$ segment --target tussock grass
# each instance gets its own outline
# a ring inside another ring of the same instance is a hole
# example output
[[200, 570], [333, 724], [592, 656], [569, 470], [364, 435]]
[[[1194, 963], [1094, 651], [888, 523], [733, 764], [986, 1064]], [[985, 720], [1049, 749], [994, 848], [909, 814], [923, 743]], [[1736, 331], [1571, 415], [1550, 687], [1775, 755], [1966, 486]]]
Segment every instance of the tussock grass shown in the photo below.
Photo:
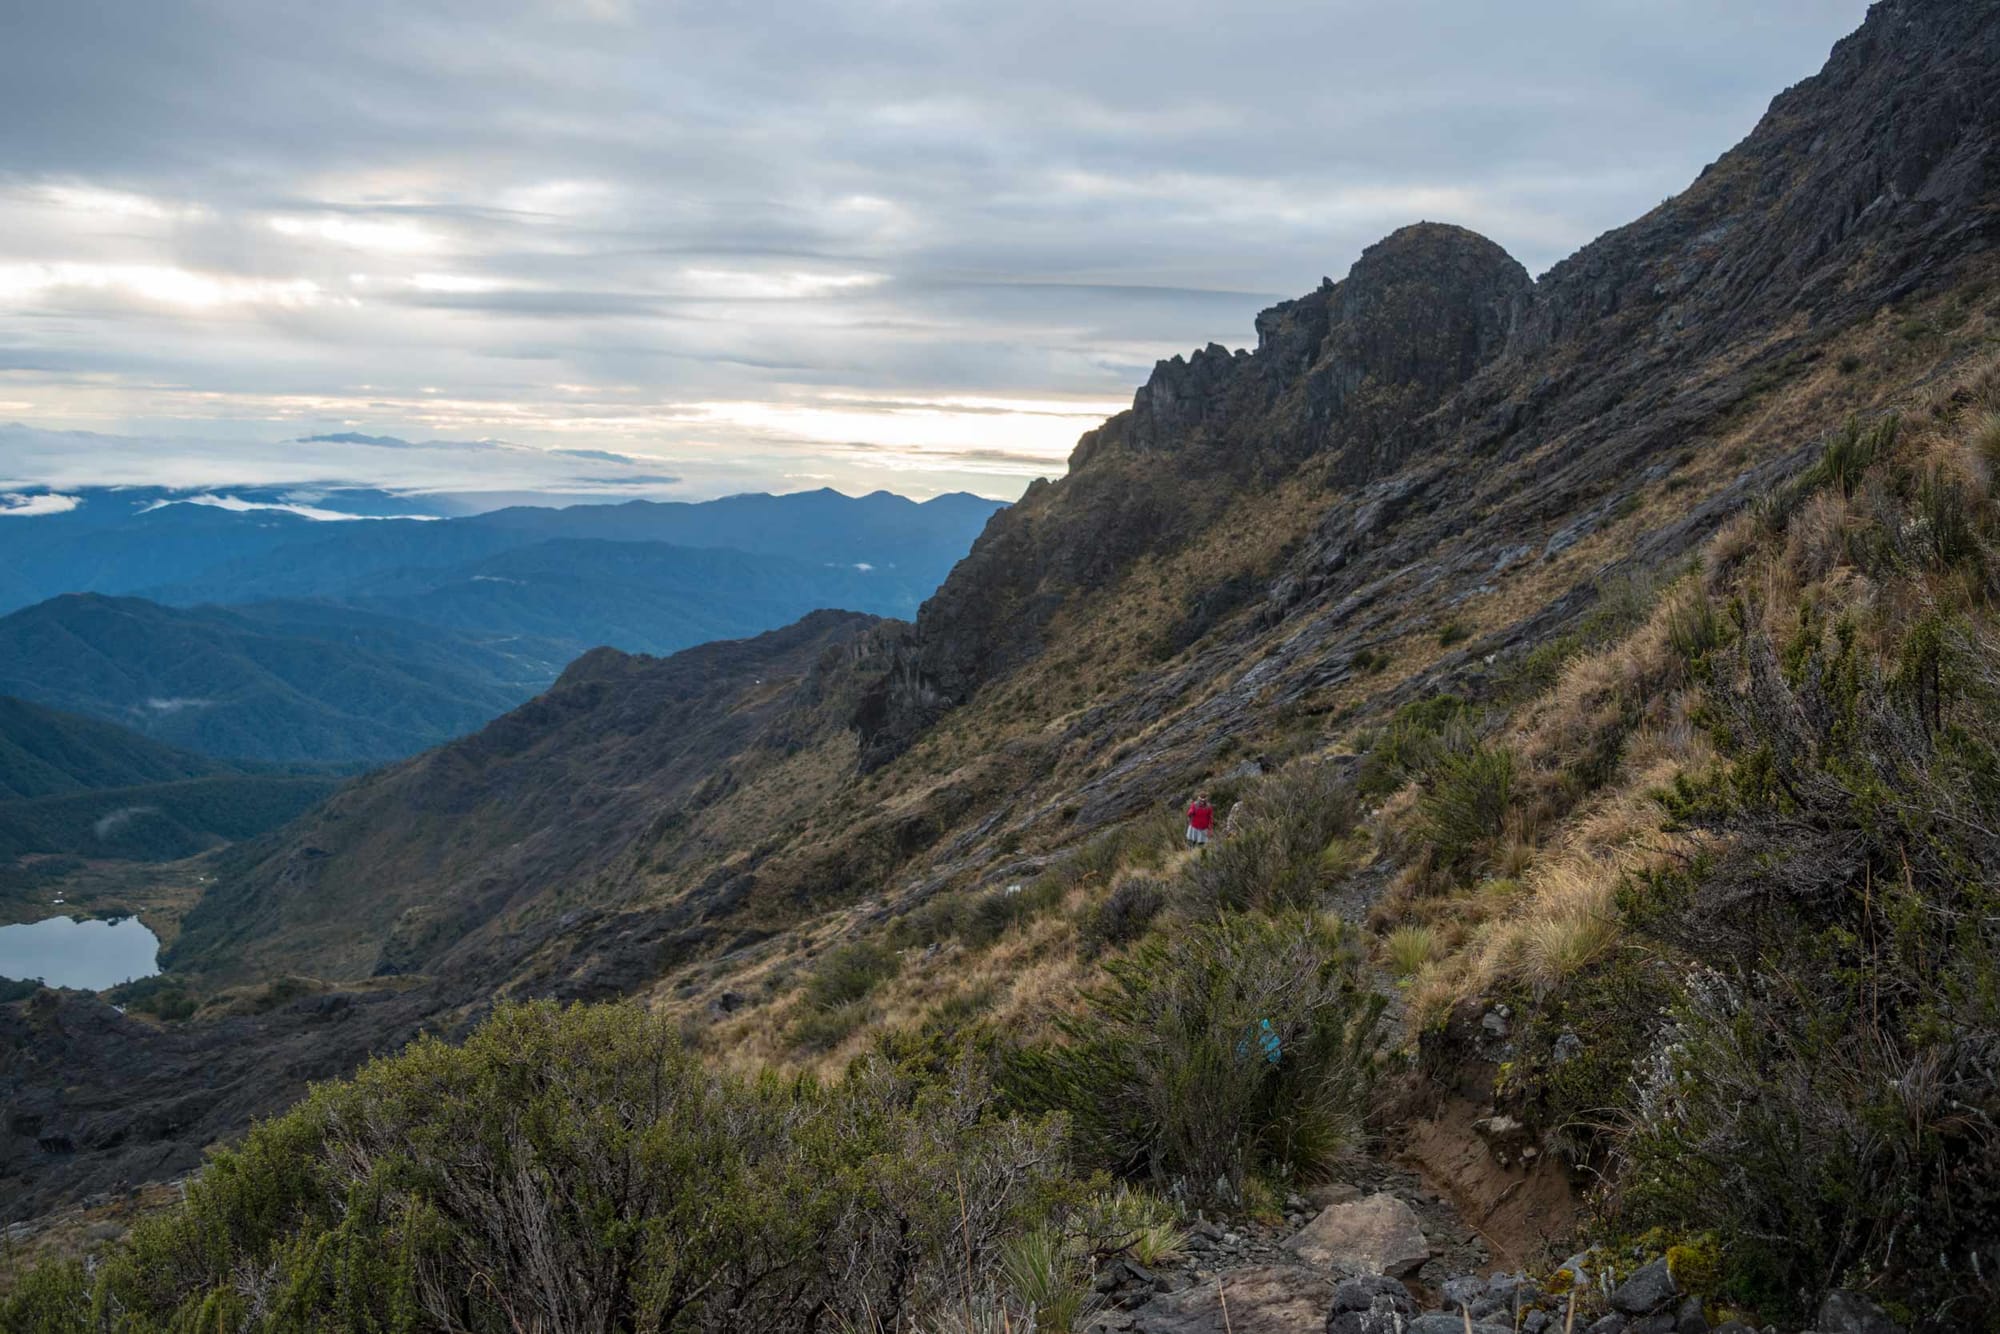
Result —
[[1986, 469], [1989, 487], [2000, 484], [2000, 411], [1986, 411], [1976, 418], [1969, 433], [1969, 444], [1975, 456]]
[[1092, 1294], [1087, 1287], [1086, 1258], [1071, 1236], [1054, 1224], [1045, 1224], [1003, 1243], [999, 1264], [1007, 1292], [1013, 1297], [1015, 1306], [1033, 1320], [1035, 1329], [1052, 1334], [1070, 1334], [1087, 1315]]
[[1429, 925], [1407, 925], [1393, 930], [1384, 941], [1383, 951], [1390, 970], [1399, 978], [1407, 979], [1413, 977], [1440, 955], [1443, 948], [1439, 933]]

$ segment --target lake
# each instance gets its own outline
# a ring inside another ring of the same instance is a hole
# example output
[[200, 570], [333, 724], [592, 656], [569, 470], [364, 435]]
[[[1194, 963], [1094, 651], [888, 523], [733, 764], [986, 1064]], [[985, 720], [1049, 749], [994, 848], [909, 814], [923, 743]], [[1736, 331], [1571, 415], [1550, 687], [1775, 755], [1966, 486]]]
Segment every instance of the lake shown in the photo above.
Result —
[[104, 920], [57, 917], [36, 922], [0, 927], [0, 977], [41, 980], [48, 985], [96, 991], [157, 973], [158, 939], [137, 917]]

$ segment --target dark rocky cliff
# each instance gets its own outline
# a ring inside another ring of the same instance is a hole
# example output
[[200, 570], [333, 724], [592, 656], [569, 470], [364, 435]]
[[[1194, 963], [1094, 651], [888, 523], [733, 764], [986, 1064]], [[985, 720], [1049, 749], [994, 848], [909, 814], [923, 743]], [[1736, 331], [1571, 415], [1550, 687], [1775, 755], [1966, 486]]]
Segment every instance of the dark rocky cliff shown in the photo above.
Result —
[[[1254, 353], [1209, 347], [1159, 364], [1130, 409], [1081, 439], [1064, 480], [1032, 488], [1021, 504], [997, 516], [918, 619], [919, 638], [872, 740], [877, 761], [909, 742], [936, 714], [1039, 650], [1041, 629], [1073, 593], [1106, 585], [1140, 555], [1184, 543], [1211, 521], [1232, 489], [1268, 483], [1310, 462], [1335, 489], [1353, 489], [1448, 456], [1521, 455], [1549, 447], [1550, 511], [1599, 492], [1746, 390], [1755, 378], [1886, 305], [1939, 289], [2000, 239], [2000, 3], [1989, 0], [1884, 0], [1815, 77], [1780, 95], [1752, 134], [1680, 196], [1579, 251], [1535, 283], [1499, 246], [1459, 227], [1420, 223], [1368, 249], [1345, 279], [1260, 314]], [[1344, 563], [1357, 510], [1334, 504], [1315, 550], [1303, 556], [1284, 583], [1286, 599], [1323, 586], [1328, 565]], [[1736, 364], [1688, 385], [1677, 377], [1725, 355]]]

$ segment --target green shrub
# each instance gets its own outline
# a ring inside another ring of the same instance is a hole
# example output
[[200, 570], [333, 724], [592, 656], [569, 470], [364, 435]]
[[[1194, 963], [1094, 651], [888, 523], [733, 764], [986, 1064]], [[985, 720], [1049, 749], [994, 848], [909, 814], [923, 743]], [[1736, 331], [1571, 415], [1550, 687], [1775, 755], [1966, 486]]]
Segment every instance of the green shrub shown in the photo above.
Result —
[[91, 1281], [82, 1264], [68, 1261], [48, 1262], [21, 1275], [0, 1299], [0, 1328], [15, 1334], [75, 1334], [90, 1327]]
[[1438, 642], [1443, 647], [1452, 647], [1470, 638], [1473, 631], [1461, 621], [1454, 620], [1441, 627], [1438, 633]]
[[1705, 666], [1710, 654], [1724, 643], [1728, 635], [1729, 623], [1702, 589], [1697, 586], [1689, 597], [1669, 608], [1667, 630], [1669, 647], [1691, 673], [1700, 673]]
[[890, 947], [874, 941], [862, 941], [841, 946], [828, 953], [818, 964], [805, 989], [805, 1002], [812, 1008], [825, 1011], [838, 1009], [865, 999], [882, 983], [895, 976], [900, 969], [900, 958]]
[[1681, 823], [1725, 836], [1718, 853], [1656, 880], [1645, 925], [1695, 962], [1673, 1010], [1677, 1029], [1629, 1139], [1626, 1210], [1633, 1224], [1720, 1237], [1729, 1288], [1778, 1313], [1808, 1311], [1819, 1293], [1856, 1275], [1921, 1310], [1991, 1309], [1997, 1298], [1989, 1245], [2000, 1229], [2000, 1096], [1992, 1077], [2000, 1035], [2000, 643], [1992, 633], [1928, 619], [1912, 627], [1887, 670], [1864, 655], [1852, 622], [1809, 614], [1785, 649], [1750, 634], [1707, 704], [1723, 766], [1673, 793], [1669, 806]]
[[1190, 1234], [1182, 1225], [1174, 1208], [1158, 1197], [1120, 1181], [1113, 1189], [1096, 1192], [1074, 1212], [1073, 1224], [1082, 1234], [1090, 1251], [1105, 1256], [1125, 1254], [1149, 1269], [1172, 1261], [1185, 1251]]
[[1079, 1153], [1122, 1174], [1177, 1184], [1192, 1196], [1240, 1199], [1248, 1175], [1265, 1168], [1305, 1176], [1323, 1172], [1339, 1155], [1357, 1145], [1384, 1001], [1358, 982], [1361, 946], [1342, 926], [1303, 912], [1271, 916], [1229, 915], [1149, 935], [1128, 955], [1105, 963], [1106, 983], [1087, 994], [1084, 1014], [1061, 1021], [1066, 1043], [1020, 1051], [1012, 1064], [1014, 1087], [1025, 1106], [1069, 1112]]
[[1134, 876], [1120, 882], [1105, 899], [1089, 910], [1080, 930], [1080, 944], [1086, 957], [1092, 957], [1108, 948], [1120, 948], [1142, 937], [1168, 901], [1165, 883], [1152, 877]]
[[1987, 412], [1980, 416], [1972, 426], [1971, 442], [1976, 455], [1983, 461], [1988, 470], [1989, 488], [2000, 490], [2000, 412]]
[[1459, 696], [1440, 694], [1402, 706], [1369, 748], [1356, 785], [1363, 795], [1380, 796], [1394, 791], [1413, 778], [1428, 772], [1447, 754], [1471, 746], [1476, 740], [1481, 719]]
[[1427, 925], [1413, 924], [1397, 928], [1389, 934], [1384, 943], [1384, 949], [1391, 972], [1399, 978], [1411, 978], [1442, 952], [1442, 942], [1435, 928]]
[[1912, 527], [1919, 558], [1933, 568], [1948, 569], [1975, 559], [1980, 551], [1974, 519], [1974, 496], [1954, 478], [1938, 470], [1929, 470], [1920, 479], [1916, 495], [1917, 518]]
[[36, 1270], [8, 1301], [8, 1330], [454, 1329], [493, 1334], [528, 1329], [782, 1331], [902, 1327], [920, 1314], [964, 1303], [971, 1275], [992, 1270], [1006, 1241], [1046, 1215], [1061, 1186], [1059, 1128], [996, 1115], [972, 1068], [934, 1085], [877, 1059], [858, 1064], [836, 1084], [769, 1076], [745, 1083], [712, 1074], [680, 1046], [672, 1024], [631, 1007], [559, 1007], [504, 1006], [460, 1048], [427, 1039], [343, 1082], [320, 1086], [294, 1112], [255, 1127], [241, 1147], [221, 1152], [188, 1187], [185, 1203], [140, 1224], [104, 1261], [88, 1294], [69, 1269]]
[[1506, 747], [1481, 743], [1468, 750], [1446, 754], [1440, 762], [1420, 800], [1417, 827], [1420, 838], [1432, 846], [1435, 864], [1447, 871], [1466, 871], [1483, 862], [1504, 832], [1513, 801], [1514, 756]]
[[1015, 1306], [1031, 1319], [1036, 1334], [1069, 1334], [1084, 1315], [1090, 1298], [1085, 1254], [1076, 1240], [1053, 1224], [1046, 1224], [1004, 1242], [1000, 1256], [1001, 1275]]
[[833, 1050], [862, 1028], [871, 1019], [873, 1011], [866, 1001], [855, 1001], [831, 1008], [807, 1007], [793, 1019], [788, 1030], [789, 1040], [794, 1047], [807, 1053], [821, 1053]]
[[1219, 911], [1274, 910], [1312, 907], [1345, 869], [1344, 860], [1327, 854], [1354, 832], [1358, 817], [1353, 791], [1331, 765], [1305, 765], [1264, 780], [1234, 813], [1232, 830], [1209, 847], [1204, 857], [1188, 864], [1183, 877], [1186, 896], [1197, 913], [1204, 915]]

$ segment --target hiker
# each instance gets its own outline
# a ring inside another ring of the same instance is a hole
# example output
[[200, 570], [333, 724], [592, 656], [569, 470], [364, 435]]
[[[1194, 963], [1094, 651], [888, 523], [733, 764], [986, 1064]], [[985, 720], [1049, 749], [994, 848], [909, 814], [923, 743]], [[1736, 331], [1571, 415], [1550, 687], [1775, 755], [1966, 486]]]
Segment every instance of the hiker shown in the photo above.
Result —
[[1188, 808], [1187, 813], [1188, 822], [1186, 840], [1191, 845], [1201, 849], [1208, 844], [1214, 817], [1214, 811], [1207, 794], [1198, 794]]

